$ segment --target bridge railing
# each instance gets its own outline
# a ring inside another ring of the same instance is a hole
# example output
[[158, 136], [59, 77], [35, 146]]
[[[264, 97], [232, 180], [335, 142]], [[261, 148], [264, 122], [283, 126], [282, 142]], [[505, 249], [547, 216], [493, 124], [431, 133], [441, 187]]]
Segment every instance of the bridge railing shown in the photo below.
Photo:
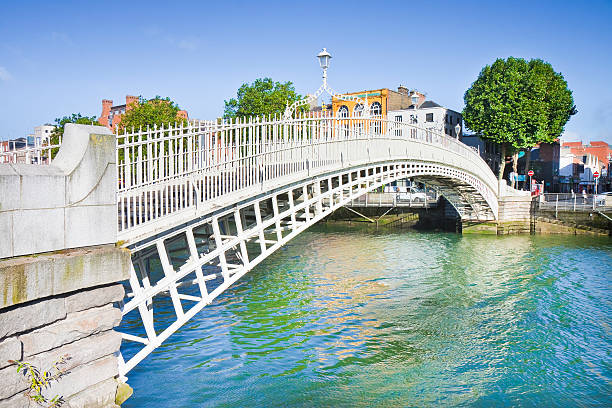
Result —
[[217, 204], [224, 196], [242, 191], [246, 192], [289, 176], [316, 174], [350, 165], [378, 161], [411, 153], [396, 151], [408, 141], [417, 142], [421, 145], [432, 145], [458, 154], [463, 160], [464, 167], [483, 179], [486, 186], [496, 195], [497, 181], [484, 161], [472, 149], [455, 139], [444, 134], [405, 123], [386, 120], [379, 117], [370, 118], [354, 117], [333, 117], [320, 114], [302, 114], [289, 120], [278, 117], [261, 117], [239, 118], [223, 121], [192, 121], [116, 135], [117, 148], [119, 235], [144, 225], [187, 209], [195, 209], [206, 204]]
[[0, 151], [0, 163], [12, 163], [35, 164], [49, 165], [52, 160], [52, 151], [60, 147], [61, 143], [59, 144], [51, 144], [40, 146], [30, 147], [26, 147], [12, 150]]

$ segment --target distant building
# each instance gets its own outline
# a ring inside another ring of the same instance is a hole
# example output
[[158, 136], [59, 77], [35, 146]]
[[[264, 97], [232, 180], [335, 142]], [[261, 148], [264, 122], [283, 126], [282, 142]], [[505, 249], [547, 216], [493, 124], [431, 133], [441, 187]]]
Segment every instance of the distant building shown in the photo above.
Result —
[[36, 148], [50, 143], [50, 138], [56, 126], [46, 123], [48, 124], [41, 125], [34, 128], [34, 132], [33, 137], [34, 139], [33, 144]]
[[612, 149], [606, 142], [596, 141], [584, 146], [581, 142], [566, 142], [562, 144], [560, 151], [559, 178], [562, 191], [571, 191], [578, 192], [584, 190], [588, 193], [593, 192], [595, 181], [593, 175], [595, 171], [599, 171], [600, 177], [598, 181], [599, 191], [609, 191], [611, 188], [611, 173]]
[[560, 177], [560, 146], [559, 139], [552, 143], [541, 143], [532, 148], [531, 152], [529, 169], [525, 169], [526, 161], [526, 156], [520, 159], [518, 166], [519, 174], [524, 175], [530, 170], [534, 170], [534, 178], [539, 183], [544, 183], [544, 192], [561, 192]]
[[[462, 131], [462, 116], [459, 112], [446, 108], [431, 100], [425, 100], [425, 95], [414, 90], [407, 93], [410, 104], [404, 107], [389, 109], [387, 113], [388, 119], [397, 122], [401, 122], [413, 124], [426, 129], [439, 132], [460, 139]], [[418, 98], [416, 104], [411, 103], [413, 95]], [[458, 134], [455, 128], [458, 124], [460, 126]]]
[[[113, 101], [108, 99], [102, 99], [102, 112], [98, 120], [99, 123], [115, 132], [122, 119], [123, 115], [140, 103], [140, 98], [136, 96], [127, 95], [125, 104], [119, 105], [113, 105]], [[184, 110], [179, 110], [178, 116], [185, 119], [188, 119], [188, 113]]]
[[501, 149], [500, 144], [480, 138], [477, 134], [468, 134], [461, 132], [460, 140], [465, 144], [474, 148], [485, 161], [496, 176], [499, 172], [501, 161], [500, 153]]
[[[341, 117], [355, 116], [364, 107], [359, 106], [358, 100], [367, 101], [370, 109], [370, 115], [374, 117], [381, 117], [387, 120], [389, 111], [407, 108], [412, 104], [409, 92], [407, 88], [400, 85], [396, 92], [387, 88], [346, 93], [344, 95], [355, 97], [357, 99], [347, 101], [333, 97], [332, 100], [332, 110], [335, 116]], [[419, 94], [424, 102], [425, 95]]]

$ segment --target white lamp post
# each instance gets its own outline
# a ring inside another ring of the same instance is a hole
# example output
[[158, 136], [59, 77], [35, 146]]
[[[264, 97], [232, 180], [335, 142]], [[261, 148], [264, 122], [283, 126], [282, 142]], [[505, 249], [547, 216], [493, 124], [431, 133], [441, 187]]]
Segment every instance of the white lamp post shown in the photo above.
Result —
[[319, 60], [320, 66], [323, 70], [323, 82], [325, 89], [327, 86], [327, 70], [329, 66], [331, 55], [326, 50], [326, 48], [322, 48], [324, 49], [316, 56]]
[[456, 137], [458, 140], [459, 136], [459, 132], [461, 131], [461, 127], [459, 123], [457, 123], [455, 127]]

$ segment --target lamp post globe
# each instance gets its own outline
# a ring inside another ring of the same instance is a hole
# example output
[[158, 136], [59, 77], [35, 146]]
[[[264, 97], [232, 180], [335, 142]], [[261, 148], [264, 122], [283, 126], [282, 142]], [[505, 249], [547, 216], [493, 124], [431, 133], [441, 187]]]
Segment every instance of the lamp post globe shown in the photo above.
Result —
[[460, 135], [461, 128], [460, 124], [456, 124], [455, 128], [456, 136], [457, 140], [459, 137], [459, 133]]
[[327, 52], [326, 48], [322, 48], [324, 49], [316, 56], [319, 60], [320, 66], [323, 70], [327, 70], [331, 57], [331, 53]]
[[412, 103], [415, 107], [415, 109], [417, 108], [417, 104], [419, 99], [419, 97], [415, 91], [414, 90], [411, 97], [411, 101]]

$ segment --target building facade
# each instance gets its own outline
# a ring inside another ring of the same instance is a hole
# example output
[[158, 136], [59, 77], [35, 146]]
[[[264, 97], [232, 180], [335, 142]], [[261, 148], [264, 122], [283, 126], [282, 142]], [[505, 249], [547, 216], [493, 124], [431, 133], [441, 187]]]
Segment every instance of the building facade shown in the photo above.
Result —
[[[409, 96], [415, 95], [419, 97], [417, 104], [411, 104], [405, 108], [389, 110], [387, 114], [389, 119], [398, 122], [410, 123], [426, 129], [446, 134], [446, 135], [460, 139], [462, 132], [462, 117], [461, 113], [455, 111], [444, 107], [431, 100], [425, 100], [424, 95], [412, 90]], [[459, 124], [459, 133], [455, 128]]]
[[475, 134], [467, 134], [462, 131], [460, 135], [460, 140], [465, 144], [475, 149], [492, 170], [494, 174], [498, 174], [500, 169], [501, 161], [500, 153], [501, 149], [499, 144], [481, 138]]
[[[387, 119], [389, 111], [407, 108], [412, 104], [411, 99], [411, 94], [407, 88], [400, 85], [396, 91], [386, 88], [347, 93], [342, 94], [356, 99], [354, 100], [344, 100], [333, 97], [331, 109], [336, 116], [341, 117], [358, 116], [360, 112], [363, 108], [359, 102], [361, 100], [368, 103], [371, 116]], [[425, 95], [419, 94], [423, 102], [425, 99]]]
[[[126, 100], [125, 104], [119, 105], [113, 105], [113, 101], [108, 99], [102, 99], [102, 112], [98, 120], [99, 123], [114, 131], [116, 131], [124, 115], [140, 103], [141, 99], [140, 97], [131, 95], [126, 95]], [[187, 111], [183, 110], [178, 110], [178, 117], [185, 119], [188, 119]]]
[[562, 192], [567, 192], [572, 191], [577, 192], [586, 191], [588, 194], [594, 192], [595, 184], [594, 174], [596, 170], [600, 175], [598, 182], [598, 191], [610, 191], [612, 186], [610, 162], [612, 161], [612, 150], [607, 143], [600, 141], [596, 141], [586, 145], [581, 142], [567, 142], [563, 143], [560, 150], [559, 169], [559, 178]]

